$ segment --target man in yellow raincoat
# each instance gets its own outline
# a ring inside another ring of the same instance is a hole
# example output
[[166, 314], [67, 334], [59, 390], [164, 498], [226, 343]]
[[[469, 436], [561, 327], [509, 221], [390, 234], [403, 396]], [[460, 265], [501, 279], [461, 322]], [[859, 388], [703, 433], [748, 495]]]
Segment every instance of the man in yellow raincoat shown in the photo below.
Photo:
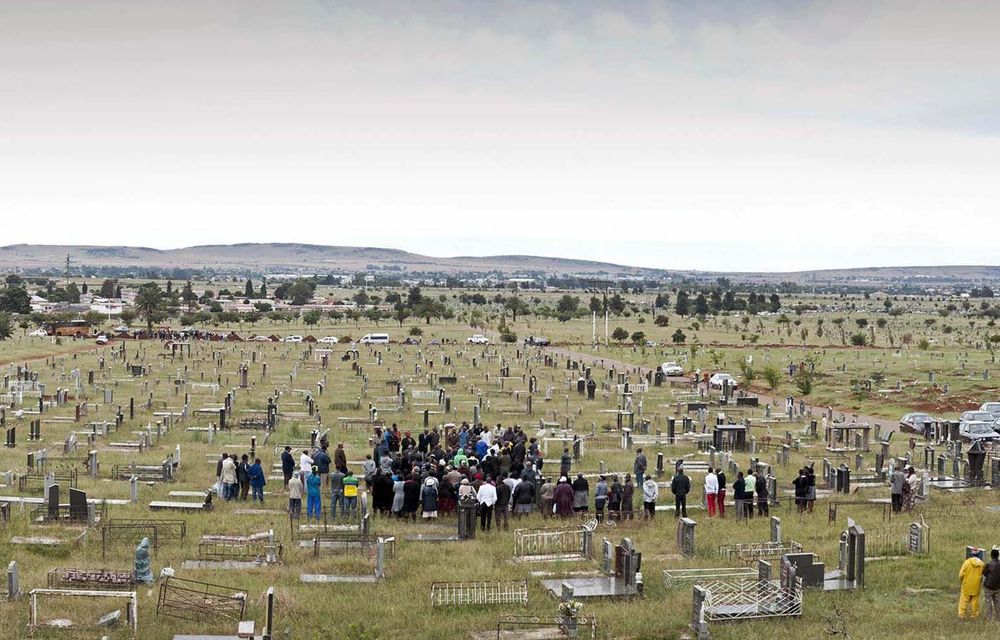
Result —
[[979, 615], [979, 602], [984, 563], [980, 558], [973, 555], [965, 560], [958, 574], [962, 584], [958, 609], [958, 618], [965, 618], [967, 609], [971, 609], [971, 618], [976, 619]]

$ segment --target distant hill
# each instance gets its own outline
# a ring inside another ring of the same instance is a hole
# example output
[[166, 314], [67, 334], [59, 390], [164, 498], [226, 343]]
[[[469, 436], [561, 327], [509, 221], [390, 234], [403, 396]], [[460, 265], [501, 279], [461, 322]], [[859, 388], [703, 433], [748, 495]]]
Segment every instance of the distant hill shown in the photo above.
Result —
[[143, 247], [77, 245], [39, 245], [19, 244], [0, 247], [0, 272], [19, 267], [27, 271], [62, 269], [69, 254], [73, 270], [102, 267], [177, 269], [181, 268], [213, 270], [219, 272], [289, 272], [318, 273], [363, 271], [371, 267], [396, 270], [402, 273], [435, 272], [447, 274], [496, 272], [509, 276], [518, 274], [571, 275], [598, 277], [632, 276], [713, 281], [718, 277], [766, 285], [791, 282], [803, 285], [847, 285], [877, 287], [887, 283], [934, 285], [1000, 283], [1000, 266], [921, 266], [877, 267], [784, 272], [720, 272], [654, 269], [577, 259], [521, 255], [434, 257], [389, 248], [333, 246], [292, 243], [242, 243], [227, 245], [205, 245], [166, 250]]
[[143, 267], [233, 270], [311, 270], [318, 273], [340, 270], [359, 271], [371, 265], [394, 268], [407, 272], [438, 272], [449, 273], [498, 271], [505, 274], [536, 272], [547, 274], [642, 275], [663, 276], [667, 271], [572, 259], [517, 255], [491, 256], [433, 257], [387, 248], [328, 246], [292, 243], [245, 243], [228, 245], [206, 245], [166, 250], [143, 247], [71, 245], [34, 245], [22, 244], [0, 247], [0, 271], [18, 267], [25, 269], [62, 269], [68, 254], [75, 270], [85, 267]]

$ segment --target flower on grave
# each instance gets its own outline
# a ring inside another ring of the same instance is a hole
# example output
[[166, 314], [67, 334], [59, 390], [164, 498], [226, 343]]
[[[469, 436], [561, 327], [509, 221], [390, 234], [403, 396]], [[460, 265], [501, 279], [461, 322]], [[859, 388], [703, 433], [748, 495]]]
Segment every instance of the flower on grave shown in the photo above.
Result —
[[560, 603], [559, 608], [560, 614], [568, 617], [575, 618], [583, 608], [583, 602], [576, 600], [569, 600]]

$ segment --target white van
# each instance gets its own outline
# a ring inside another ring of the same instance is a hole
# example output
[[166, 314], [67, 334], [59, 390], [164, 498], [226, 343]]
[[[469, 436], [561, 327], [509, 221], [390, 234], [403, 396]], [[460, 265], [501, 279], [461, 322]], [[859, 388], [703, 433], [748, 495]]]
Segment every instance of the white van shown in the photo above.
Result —
[[359, 342], [362, 344], [389, 344], [389, 335], [384, 333], [374, 333], [372, 334], [367, 334], [361, 338]]

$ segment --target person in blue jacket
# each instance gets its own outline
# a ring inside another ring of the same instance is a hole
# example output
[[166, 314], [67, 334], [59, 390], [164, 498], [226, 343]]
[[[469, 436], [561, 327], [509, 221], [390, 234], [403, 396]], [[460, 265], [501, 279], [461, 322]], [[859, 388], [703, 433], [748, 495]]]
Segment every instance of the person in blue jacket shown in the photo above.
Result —
[[266, 484], [266, 478], [259, 458], [255, 458], [253, 464], [248, 467], [249, 480], [252, 493], [251, 501], [259, 501], [263, 504], [264, 498], [264, 488]]
[[313, 466], [312, 474], [307, 477], [307, 519], [312, 518], [314, 514], [317, 521], [320, 521], [321, 509], [321, 480], [318, 474], [318, 469]]

